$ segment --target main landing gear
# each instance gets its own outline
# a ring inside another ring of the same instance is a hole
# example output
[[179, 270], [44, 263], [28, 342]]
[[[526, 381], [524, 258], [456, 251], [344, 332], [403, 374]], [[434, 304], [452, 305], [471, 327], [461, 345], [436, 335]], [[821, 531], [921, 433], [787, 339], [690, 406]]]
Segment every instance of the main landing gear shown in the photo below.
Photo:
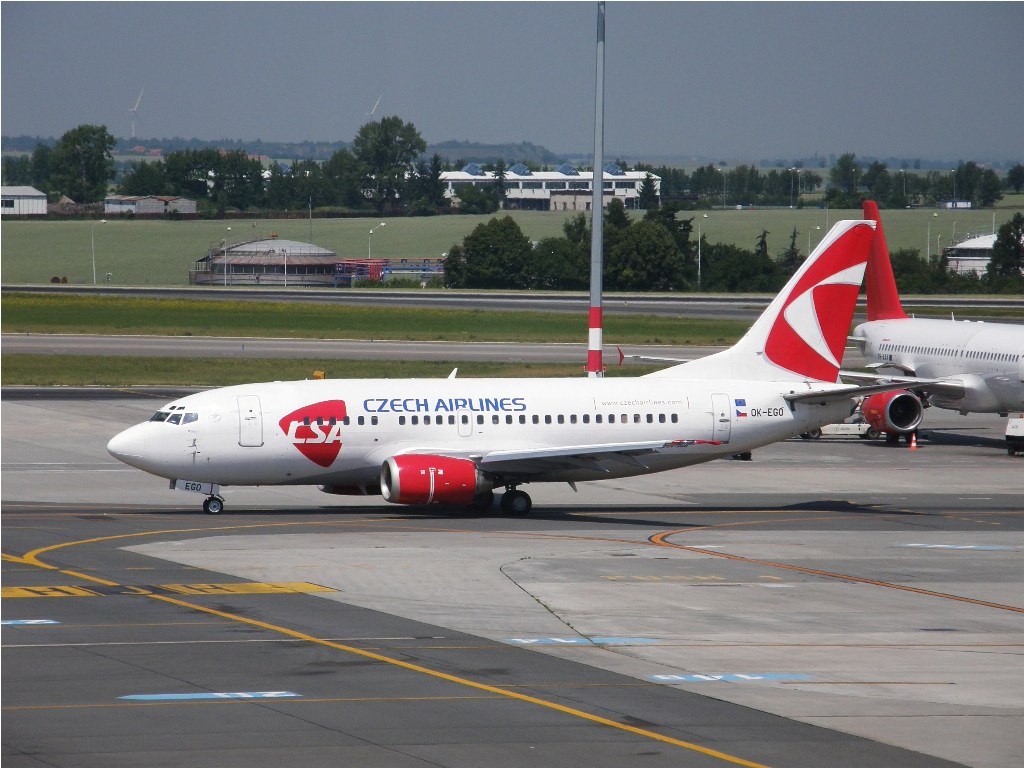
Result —
[[501, 509], [504, 514], [508, 516], [524, 516], [528, 514], [532, 507], [532, 499], [526, 492], [518, 490], [514, 487], [509, 487], [502, 496], [500, 502]]
[[220, 514], [224, 508], [224, 499], [221, 497], [216, 495], [212, 495], [203, 501], [203, 509], [205, 513], [213, 515]]

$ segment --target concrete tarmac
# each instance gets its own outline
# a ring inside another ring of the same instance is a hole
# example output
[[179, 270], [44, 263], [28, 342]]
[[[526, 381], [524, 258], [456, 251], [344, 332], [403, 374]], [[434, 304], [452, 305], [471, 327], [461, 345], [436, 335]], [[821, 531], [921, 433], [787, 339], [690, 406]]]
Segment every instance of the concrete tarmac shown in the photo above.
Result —
[[529, 518], [468, 517], [459, 510], [402, 508], [371, 498], [327, 497], [311, 488], [227, 488], [225, 514], [202, 515], [201, 497], [169, 491], [166, 482], [116, 463], [103, 449], [111, 434], [150, 415], [168, 396], [28, 398], [5, 391], [2, 407], [3, 620], [37, 623], [3, 625], [3, 760], [5, 766], [232, 765], [523, 765], [693, 765], [1006, 767], [1024, 764], [1024, 501], [1024, 459], [1005, 455], [1000, 417], [929, 410], [918, 450], [844, 437], [789, 441], [754, 452], [753, 462], [721, 461], [659, 475], [568, 486], [533, 485], [534, 511]]

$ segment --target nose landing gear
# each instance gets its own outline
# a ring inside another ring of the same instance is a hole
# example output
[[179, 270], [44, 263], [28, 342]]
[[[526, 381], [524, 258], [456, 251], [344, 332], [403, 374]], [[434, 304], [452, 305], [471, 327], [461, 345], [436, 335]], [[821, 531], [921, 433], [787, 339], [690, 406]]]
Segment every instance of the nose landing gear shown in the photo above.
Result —
[[216, 495], [212, 495], [205, 499], [202, 506], [205, 513], [212, 515], [220, 514], [224, 508], [224, 499], [221, 497]]

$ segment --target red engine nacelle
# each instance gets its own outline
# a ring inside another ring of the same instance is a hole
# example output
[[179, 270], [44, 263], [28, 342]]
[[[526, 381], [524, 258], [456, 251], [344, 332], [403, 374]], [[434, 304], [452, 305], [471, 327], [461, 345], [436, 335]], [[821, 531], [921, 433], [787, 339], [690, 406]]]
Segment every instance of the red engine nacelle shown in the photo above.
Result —
[[386, 501], [399, 504], [429, 504], [434, 503], [471, 504], [475, 497], [492, 489], [492, 484], [470, 460], [432, 455], [409, 454], [391, 457], [386, 460], [382, 466], [380, 478], [381, 493]]
[[889, 434], [904, 435], [913, 432], [920, 424], [923, 414], [921, 400], [909, 390], [899, 390], [872, 395], [864, 399], [861, 405], [861, 413], [864, 420], [875, 429]]

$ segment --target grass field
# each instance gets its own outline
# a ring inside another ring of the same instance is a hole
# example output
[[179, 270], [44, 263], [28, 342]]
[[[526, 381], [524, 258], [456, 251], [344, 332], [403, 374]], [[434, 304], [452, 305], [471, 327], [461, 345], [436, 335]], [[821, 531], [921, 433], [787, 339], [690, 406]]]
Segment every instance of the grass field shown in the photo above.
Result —
[[[382, 219], [357, 219], [313, 219], [311, 238], [309, 220], [143, 221], [113, 219], [106, 221], [7, 221], [0, 228], [0, 280], [7, 284], [48, 283], [52, 277], [66, 277], [72, 285], [92, 283], [92, 242], [95, 237], [96, 272], [101, 283], [109, 272], [112, 285], [186, 285], [189, 267], [226, 237], [232, 243], [267, 237], [276, 232], [280, 238], [311, 242], [335, 251], [343, 258], [366, 258], [370, 229]], [[859, 218], [860, 210], [779, 209], [711, 210], [700, 225], [709, 242], [725, 242], [751, 249], [762, 229], [768, 230], [769, 251], [776, 256], [788, 246], [792, 229], [798, 229], [797, 245], [804, 253], [824, 236], [828, 227], [843, 218]], [[969, 234], [987, 234], [1011, 218], [1018, 208], [1024, 208], [1024, 195], [1009, 196], [996, 211], [923, 209], [884, 211], [883, 218], [890, 249], [914, 248], [923, 254], [929, 232], [933, 254], [938, 244], [945, 246]], [[371, 237], [374, 257], [415, 259], [439, 257], [491, 216], [445, 216], [391, 219]], [[564, 212], [508, 212], [532, 241], [562, 234], [562, 224], [571, 215]]]
[[[460, 378], [491, 377], [556, 377], [581, 375], [581, 364], [552, 365], [548, 364], [422, 361], [352, 361], [301, 359], [186, 359], [180, 358], [26, 355], [1, 355], [0, 360], [0, 382], [4, 386], [97, 386], [118, 387], [148, 385], [173, 386], [225, 386], [262, 381], [286, 381], [312, 378], [313, 371], [322, 371], [331, 378], [446, 378], [456, 366]], [[608, 367], [608, 376], [637, 376], [654, 370], [655, 366], [641, 365]]]
[[[586, 317], [582, 314], [339, 306], [334, 304], [124, 298], [10, 294], [3, 298], [2, 328], [4, 333], [73, 333], [220, 336], [290, 338], [323, 338], [467, 341], [575, 342], [586, 338]], [[749, 324], [738, 320], [684, 319], [645, 315], [608, 315], [604, 333], [611, 344], [719, 345], [736, 341]]]

